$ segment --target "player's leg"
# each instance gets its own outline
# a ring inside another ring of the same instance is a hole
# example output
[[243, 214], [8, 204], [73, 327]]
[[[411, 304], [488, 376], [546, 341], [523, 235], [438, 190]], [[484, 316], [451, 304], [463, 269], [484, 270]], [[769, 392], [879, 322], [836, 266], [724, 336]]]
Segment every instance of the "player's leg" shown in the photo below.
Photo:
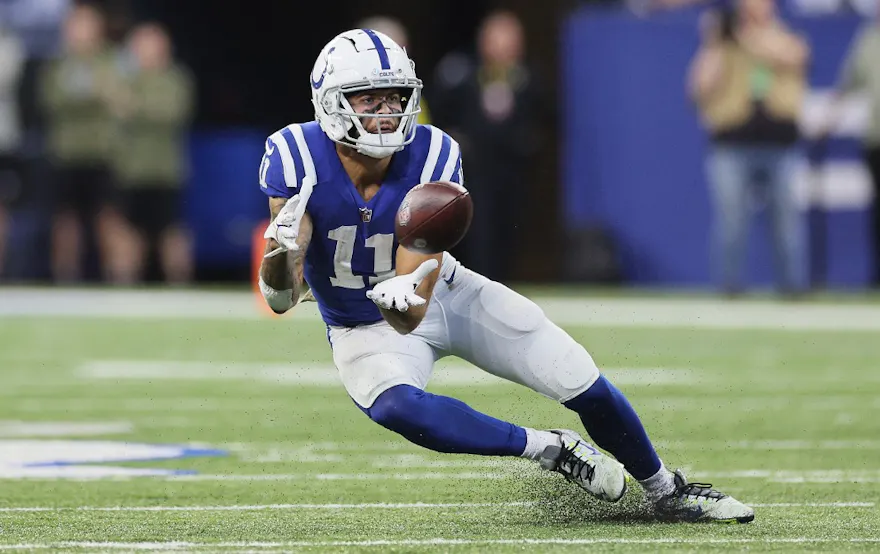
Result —
[[[615, 457], [641, 483], [650, 499], [668, 511], [693, 513], [688, 498], [702, 498], [694, 502], [713, 502], [712, 507], [701, 507], [725, 520], [730, 514], [745, 519], [752, 517], [751, 510], [732, 499], [721, 503], [725, 496], [712, 490], [691, 486], [664, 467], [635, 411], [627, 399], [598, 369], [589, 353], [571, 337], [547, 318], [536, 304], [506, 287], [465, 270], [461, 272], [460, 291], [439, 291], [453, 334], [451, 338], [455, 353], [495, 375], [523, 385], [561, 403], [578, 414], [592, 440]], [[594, 494], [600, 491], [613, 499], [618, 492], [618, 476], [598, 452], [593, 456], [584, 456], [584, 462], [596, 465], [588, 482], [578, 483]], [[559, 453], [563, 460], [572, 445], [563, 438], [563, 448]], [[559, 450], [550, 447], [551, 455]]]
[[329, 334], [334, 360], [347, 392], [362, 411], [375, 422], [418, 445], [439, 452], [505, 456], [521, 456], [526, 446], [526, 429], [478, 412], [459, 400], [425, 392], [437, 354], [435, 348], [422, 338], [411, 335], [400, 335], [386, 323], [382, 323], [354, 328], [331, 328]]

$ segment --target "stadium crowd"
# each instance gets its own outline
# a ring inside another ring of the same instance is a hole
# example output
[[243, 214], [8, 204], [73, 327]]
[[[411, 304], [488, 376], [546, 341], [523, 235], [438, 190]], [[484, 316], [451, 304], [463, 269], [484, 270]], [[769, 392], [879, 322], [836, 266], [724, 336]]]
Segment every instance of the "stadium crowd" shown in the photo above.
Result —
[[[121, 284], [160, 280], [170, 283], [190, 283], [195, 273], [192, 238], [187, 228], [184, 193], [190, 174], [187, 140], [197, 108], [197, 77], [175, 55], [171, 35], [159, 22], [130, 20], [126, 13], [104, 9], [101, 4], [67, 0], [3, 0], [0, 4], [0, 281], [32, 280], [35, 258], [44, 258], [49, 280], [58, 283], [93, 281]], [[781, 291], [796, 295], [808, 287], [805, 226], [792, 198], [792, 159], [798, 155], [799, 123], [811, 47], [776, 15], [773, 0], [738, 0], [712, 3], [723, 7], [703, 20], [702, 44], [683, 84], [703, 122], [712, 145], [707, 162], [707, 180], [712, 191], [717, 285], [728, 294], [738, 294], [751, 195], [760, 187], [768, 188]], [[434, 124], [450, 133], [461, 145], [467, 184], [476, 206], [473, 228], [455, 254], [467, 265], [496, 280], [509, 280], [513, 274], [508, 245], [521, 243], [528, 170], [558, 115], [528, 52], [523, 23], [509, 10], [490, 11], [476, 30], [473, 52], [451, 51], [432, 70], [420, 122]], [[877, 114], [880, 110], [877, 57], [880, 31], [871, 24], [852, 46], [838, 92], [867, 91]], [[376, 16], [353, 23], [382, 31], [403, 45], [412, 43], [407, 28], [394, 17]], [[622, 4], [640, 15], [704, 2], [700, 0], [631, 0], [593, 4]], [[42, 226], [21, 236], [46, 236], [44, 241], [25, 241], [10, 234], [11, 218], [36, 209], [46, 217], [29, 219]], [[875, 114], [863, 146], [877, 192], [880, 125]], [[874, 203], [874, 260], [880, 260], [880, 220]], [[839, 117], [833, 109], [819, 132], [827, 134]]]

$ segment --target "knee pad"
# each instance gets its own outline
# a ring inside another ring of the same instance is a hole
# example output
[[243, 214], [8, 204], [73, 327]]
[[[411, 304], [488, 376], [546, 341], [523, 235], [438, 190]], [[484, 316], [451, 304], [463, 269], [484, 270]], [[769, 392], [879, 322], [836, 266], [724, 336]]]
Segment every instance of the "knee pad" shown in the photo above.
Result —
[[484, 329], [493, 335], [503, 340], [517, 340], [539, 329], [545, 317], [540, 307], [532, 301], [499, 283], [490, 281], [483, 285], [475, 301], [469, 295], [462, 295], [453, 300], [451, 308], [456, 315], [474, 320]]
[[541, 327], [534, 335], [532, 344], [526, 356], [526, 365], [531, 375], [530, 381], [535, 385], [526, 385], [558, 402], [564, 403], [576, 397], [593, 386], [600, 374], [594, 360], [586, 349], [560, 328], [546, 318]]
[[397, 385], [381, 393], [370, 408], [364, 410], [373, 421], [392, 431], [401, 432], [417, 423], [421, 411], [419, 407], [426, 393], [418, 388], [408, 385]]

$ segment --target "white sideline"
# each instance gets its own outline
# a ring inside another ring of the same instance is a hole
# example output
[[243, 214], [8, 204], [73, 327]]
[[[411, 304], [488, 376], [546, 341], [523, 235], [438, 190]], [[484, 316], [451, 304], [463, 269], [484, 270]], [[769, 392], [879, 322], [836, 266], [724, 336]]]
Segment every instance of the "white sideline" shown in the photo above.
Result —
[[72, 541], [49, 543], [28, 543], [0, 545], [0, 550], [83, 548], [117, 550], [161, 550], [165, 551], [194, 548], [261, 548], [266, 549], [324, 547], [378, 547], [401, 546], [512, 545], [581, 545], [614, 544], [659, 545], [667, 544], [702, 545], [746, 544], [781, 544], [880, 543], [880, 538], [874, 537], [843, 538], [839, 539], [825, 538], [790, 537], [788, 538], [668, 538], [646, 539], [606, 538], [575, 538], [571, 539], [551, 538], [493, 539], [448, 539], [442, 538], [420, 539], [343, 541], [229, 542], [108, 542]]
[[[240, 481], [249, 482], [272, 481], [422, 481], [453, 480], [497, 480], [512, 479], [522, 475], [521, 471], [505, 468], [500, 471], [452, 471], [448, 472], [434, 471], [382, 473], [299, 473], [217, 474], [192, 474], [147, 476], [152, 480], [179, 481]], [[831, 469], [827, 470], [762, 470], [706, 471], [694, 472], [692, 476], [695, 480], [712, 479], [758, 479], [770, 482], [795, 484], [848, 483], [880, 483], [880, 470], [854, 470]], [[555, 478], [554, 474], [536, 469], [529, 477], [536, 479], [550, 479]], [[81, 476], [64, 479], [68, 481], [92, 481], [105, 479], [101, 477]], [[54, 477], [33, 476], [26, 479], [35, 481], [58, 480]], [[115, 476], [114, 480], [144, 479], [144, 476]], [[687, 473], [691, 473], [689, 468], [684, 468]], [[22, 479], [17, 476], [8, 479]], [[7, 479], [0, 475], [0, 480]]]
[[[880, 331], [880, 305], [828, 301], [820, 303], [807, 302], [796, 304], [757, 300], [729, 302], [722, 299], [660, 296], [648, 298], [618, 298], [534, 295], [534, 299], [550, 318], [560, 325], [661, 327], [665, 328], [758, 329], [798, 331], [814, 330], [865, 331]], [[259, 300], [251, 291], [231, 292], [216, 292], [200, 290], [122, 290], [104, 289], [92, 290], [52, 288], [3, 287], [0, 291], [0, 316], [61, 316], [81, 318], [171, 319], [223, 319], [227, 320], [262, 319], [270, 317], [259, 305]], [[318, 310], [312, 303], [298, 307], [284, 317], [288, 319], [319, 322]]]
[[[124, 380], [213, 381], [258, 381], [287, 386], [342, 386], [337, 369], [331, 364], [309, 364], [293, 363], [275, 364], [220, 361], [144, 360], [119, 359], [115, 360], [87, 360], [74, 369], [77, 377], [87, 379], [120, 381]], [[691, 368], [604, 368], [603, 372], [617, 384], [631, 386], [676, 385], [693, 385], [708, 381], [712, 377]], [[443, 362], [436, 365], [432, 377], [432, 384], [457, 385], [497, 385], [510, 383], [463, 361], [456, 363]]]
[[[231, 511], [310, 510], [328, 510], [332, 511], [351, 510], [392, 510], [457, 508], [455, 509], [528, 507], [538, 505], [539, 502], [521, 502], [475, 503], [374, 503], [344, 504], [284, 504], [205, 506], [114, 506], [102, 507], [90, 506], [68, 507], [1, 507], [0, 513], [31, 512], [73, 512], [77, 511], [96, 512], [186, 512]], [[875, 506], [875, 502], [820, 502], [816, 503], [753, 503], [751, 507], [762, 508], [802, 508], [806, 507], [837, 508], [871, 508]]]

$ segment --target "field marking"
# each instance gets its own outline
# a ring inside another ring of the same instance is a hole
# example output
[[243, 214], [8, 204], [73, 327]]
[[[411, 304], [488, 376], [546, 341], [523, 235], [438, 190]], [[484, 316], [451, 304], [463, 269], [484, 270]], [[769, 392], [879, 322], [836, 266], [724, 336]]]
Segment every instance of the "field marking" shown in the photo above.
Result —
[[[221, 362], [166, 360], [141, 360], [122, 359], [118, 360], [90, 360], [79, 365], [74, 371], [77, 378], [118, 381], [122, 380], [213, 381], [256, 381], [283, 385], [342, 386], [337, 369], [331, 364]], [[691, 386], [714, 380], [711, 373], [684, 368], [656, 368], [604, 368], [602, 372], [618, 385], [635, 386], [649, 386], [678, 384]], [[455, 363], [441, 362], [435, 366], [431, 379], [431, 384], [460, 385], [487, 385], [496, 386], [511, 383], [464, 362]]]
[[[218, 447], [233, 451], [242, 461], [252, 463], [268, 463], [291, 462], [310, 464], [315, 463], [335, 463], [347, 460], [345, 453], [352, 452], [363, 454], [368, 451], [373, 454], [367, 463], [374, 468], [491, 468], [508, 466], [521, 460], [474, 456], [467, 458], [443, 458], [427, 453], [383, 445], [367, 444], [357, 446], [336, 444], [291, 446], [288, 442], [272, 443], [221, 443]], [[765, 451], [838, 450], [880, 450], [880, 441], [872, 439], [861, 440], [827, 441], [782, 440], [776, 441], [666, 441], [660, 440], [653, 442], [657, 448], [667, 450], [750, 450]], [[203, 445], [207, 449], [213, 445]]]
[[[547, 295], [532, 295], [536, 302], [555, 323], [562, 325], [621, 327], [732, 329], [759, 329], [789, 331], [880, 331], [880, 305], [824, 302], [793, 304], [775, 301], [747, 300], [732, 302], [716, 298], [663, 297], [639, 298], [566, 297]], [[4, 287], [0, 292], [0, 316], [148, 319], [205, 319], [238, 320], [269, 319], [253, 291], [223, 292], [196, 290], [149, 291], [48, 289], [44, 288]], [[284, 318], [319, 323], [320, 316], [315, 305], [310, 303], [298, 307]]]
[[134, 430], [132, 423], [126, 421], [108, 422], [37, 422], [15, 421], [0, 421], [0, 438], [51, 437], [74, 437], [128, 434]]
[[100, 507], [89, 506], [71, 507], [6, 507], [0, 508], [0, 512], [55, 512], [78, 511], [101, 512], [163, 512], [238, 511], [287, 510], [329, 510], [333, 511], [346, 510], [395, 510], [418, 509], [519, 507], [534, 506], [535, 502], [468, 503], [419, 503], [368, 503], [346, 504], [276, 504], [256, 505], [184, 506], [122, 506]]
[[[383, 481], [456, 480], [499, 480], [521, 478], [525, 468], [521, 465], [513, 466], [509, 468], [497, 468], [503, 470], [492, 472], [420, 472], [370, 473], [320, 473], [201, 474], [159, 475], [155, 476], [143, 475], [125, 475], [113, 476], [113, 480], [148, 479], [159, 479], [169, 481], [328, 481]], [[693, 473], [694, 480], [717, 479], [763, 479], [769, 482], [796, 484], [819, 483], [880, 483], [880, 471], [874, 470], [749, 470], [692, 472], [686, 467], [686, 473]], [[554, 474], [540, 470], [536, 467], [527, 477], [534, 479], [546, 479], [555, 478]], [[0, 479], [57, 480], [55, 477], [35, 475], [0, 477]], [[84, 475], [65, 477], [65, 481], [90, 481], [107, 479], [103, 477]]]
[[[185, 396], [171, 396], [163, 394], [161, 398], [55, 398], [49, 403], [45, 400], [32, 398], [22, 399], [8, 398], [3, 403], [11, 413], [25, 412], [45, 414], [98, 413], [113, 410], [133, 414], [164, 412], [224, 412], [259, 409], [263, 411], [288, 410], [287, 406], [276, 400], [270, 405], [262, 404], [258, 406], [251, 400], [230, 400]], [[828, 396], [822, 395], [781, 394], [774, 394], [771, 404], [766, 396], [738, 396], [720, 399], [695, 397], [667, 396], [660, 398], [639, 398], [635, 404], [637, 411], [703, 412], [721, 408], [737, 410], [777, 412], [782, 411], [830, 411], [862, 414], [880, 408], [880, 397], [871, 399], [861, 394]], [[880, 441], [872, 440], [877, 446], [871, 448], [880, 448]]]
[[348, 474], [326, 473], [310, 474], [306, 473], [298, 474], [255, 474], [251, 475], [239, 474], [200, 474], [167, 476], [168, 480], [179, 481], [288, 481], [301, 480], [344, 481], [355, 480], [384, 481], [441, 480], [445, 479], [468, 480], [486, 479], [491, 480], [509, 479], [515, 476], [515, 472], [498, 473], [484, 472], [419, 472], [417, 473], [364, 473]]
[[[494, 480], [510, 479], [522, 476], [523, 466], [519, 465], [493, 472], [430, 472], [362, 473], [344, 474], [340, 473], [262, 474], [249, 475], [245, 474], [203, 474], [162, 476], [163, 479], [178, 481], [285, 481], [308, 480], [337, 481], [396, 481], [453, 479], [458, 480], [475, 480], [479, 479]], [[694, 479], [764, 479], [771, 482], [798, 484], [813, 483], [871, 483], [880, 482], [880, 470], [853, 470], [832, 469], [828, 470], [746, 470], [693, 472]], [[541, 471], [536, 468], [530, 478], [554, 478], [553, 473]]]
[[[270, 504], [262, 505], [176, 506], [114, 506], [102, 507], [90, 506], [68, 507], [0, 507], [0, 513], [37, 512], [74, 512], [78, 511], [95, 512], [198, 512], [221, 511], [324, 510], [334, 511], [351, 510], [378, 510], [443, 509], [450, 508], [459, 509], [533, 507], [541, 502], [527, 501], [519, 502], [475, 503], [368, 503], [346, 504]], [[750, 505], [757, 508], [874, 508], [875, 502], [817, 502], [815, 503], [755, 503]]]
[[672, 538], [639, 539], [617, 538], [574, 538], [570, 539], [554, 538], [488, 539], [449, 539], [443, 538], [421, 539], [343, 541], [227, 542], [110, 542], [70, 541], [51, 543], [28, 543], [0, 545], [0, 550], [84, 548], [115, 550], [160, 550], [164, 551], [194, 548], [256, 548], [263, 549], [296, 548], [422, 546], [499, 545], [587, 545], [610, 544], [659, 545], [668, 544], [703, 545], [748, 544], [777, 544], [880, 543], [880, 538], [874, 537], [842, 538], [838, 539], [828, 538], [791, 537], [787, 538]]
[[656, 441], [657, 448], [676, 449], [696, 448], [702, 450], [709, 448], [719, 448], [737, 450], [790, 450], [794, 451], [803, 450], [847, 450], [880, 449], [880, 440], [872, 439], [820, 440], [782, 439], [784, 440], [753, 440], [731, 441]]
[[794, 507], [798, 508], [809, 507], [836, 508], [873, 508], [876, 504], [873, 502], [815, 502], [811, 503], [750, 503], [749, 506], [758, 508], [789, 507]]

